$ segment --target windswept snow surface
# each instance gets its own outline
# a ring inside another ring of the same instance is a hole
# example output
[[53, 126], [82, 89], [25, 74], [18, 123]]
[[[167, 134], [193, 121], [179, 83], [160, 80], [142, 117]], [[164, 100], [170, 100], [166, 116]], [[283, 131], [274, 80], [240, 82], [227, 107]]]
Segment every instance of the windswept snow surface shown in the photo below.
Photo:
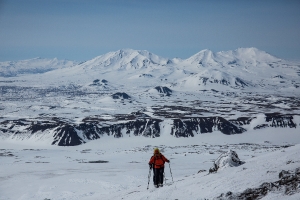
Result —
[[[49, 146], [36, 143], [10, 141], [0, 142], [0, 200], [42, 200], [46, 199], [57, 200], [74, 200], [123, 199], [134, 200], [151, 199], [155, 200], [170, 199], [184, 200], [189, 199], [214, 199], [222, 193], [233, 192], [241, 192], [248, 188], [255, 188], [265, 182], [273, 182], [279, 180], [278, 175], [281, 170], [293, 170], [300, 166], [300, 138], [297, 129], [266, 129], [229, 136], [216, 132], [209, 134], [198, 135], [192, 138], [183, 138], [179, 139], [165, 134], [160, 138], [151, 139], [147, 138], [105, 138], [74, 147], [67, 147]], [[147, 164], [155, 147], [159, 147], [165, 156], [171, 160], [170, 165], [166, 164], [165, 170], [166, 180], [165, 186], [161, 188], [154, 188], [151, 176], [149, 190], [147, 190], [149, 168]], [[230, 149], [235, 151], [244, 164], [236, 167], [227, 167], [213, 174], [208, 174], [209, 169], [220, 155]], [[285, 195], [281, 192], [270, 192], [262, 199], [288, 199], [295, 200], [300, 198], [300, 192], [290, 196]], [[172, 182], [171, 171], [174, 181]]]

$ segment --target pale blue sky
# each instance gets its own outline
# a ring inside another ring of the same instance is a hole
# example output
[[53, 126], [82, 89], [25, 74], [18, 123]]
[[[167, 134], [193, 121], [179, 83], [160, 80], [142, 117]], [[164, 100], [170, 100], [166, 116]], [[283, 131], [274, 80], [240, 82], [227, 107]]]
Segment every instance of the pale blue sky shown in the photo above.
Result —
[[0, 0], [0, 61], [28, 59], [36, 57], [65, 59], [81, 61], [88, 60], [111, 51], [128, 48], [140, 50], [147, 50], [158, 55], [169, 58], [186, 58], [204, 49], [209, 49], [213, 51], [223, 51], [232, 50], [242, 47], [256, 47], [280, 58], [300, 60], [300, 0], [217, 0], [213, 1], [189, 0], [49, 0]]

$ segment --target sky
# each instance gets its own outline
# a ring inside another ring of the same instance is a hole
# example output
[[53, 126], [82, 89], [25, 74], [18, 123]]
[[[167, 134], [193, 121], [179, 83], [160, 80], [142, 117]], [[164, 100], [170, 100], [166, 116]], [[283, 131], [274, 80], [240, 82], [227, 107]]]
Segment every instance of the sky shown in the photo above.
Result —
[[25, 0], [0, 0], [0, 61], [11, 61], [27, 59], [38, 57], [47, 58], [54, 58], [81, 61], [89, 60], [95, 57], [109, 52], [127, 48], [139, 50], [147, 50], [162, 57], [171, 58], [178, 57], [184, 59], [189, 57], [204, 49], [208, 49], [215, 52], [233, 50], [242, 47], [255, 47], [280, 58], [292, 60], [300, 60], [300, 0], [226, 0], [214, 0], [210, 1], [194, 0]]

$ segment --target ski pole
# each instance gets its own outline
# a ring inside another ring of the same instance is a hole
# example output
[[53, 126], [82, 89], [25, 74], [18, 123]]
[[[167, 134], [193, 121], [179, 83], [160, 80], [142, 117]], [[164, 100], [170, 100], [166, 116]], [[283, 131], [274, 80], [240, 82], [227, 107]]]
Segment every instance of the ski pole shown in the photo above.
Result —
[[172, 173], [170, 165], [170, 163], [169, 161], [169, 165], [170, 173], [172, 178], [172, 182], [174, 182], [173, 179]]
[[151, 174], [151, 168], [149, 168], [148, 181], [147, 191], [149, 188], [149, 186]]

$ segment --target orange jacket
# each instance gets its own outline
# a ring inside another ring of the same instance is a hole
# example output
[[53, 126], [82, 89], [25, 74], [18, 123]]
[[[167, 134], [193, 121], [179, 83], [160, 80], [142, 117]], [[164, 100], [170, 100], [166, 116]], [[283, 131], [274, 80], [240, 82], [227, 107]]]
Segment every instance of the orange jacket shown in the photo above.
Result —
[[167, 162], [168, 162], [170, 161], [166, 158], [160, 153], [158, 154], [154, 154], [151, 158], [149, 162], [149, 165], [152, 165], [153, 163], [154, 167], [155, 168], [160, 168], [164, 167], [164, 163]]

